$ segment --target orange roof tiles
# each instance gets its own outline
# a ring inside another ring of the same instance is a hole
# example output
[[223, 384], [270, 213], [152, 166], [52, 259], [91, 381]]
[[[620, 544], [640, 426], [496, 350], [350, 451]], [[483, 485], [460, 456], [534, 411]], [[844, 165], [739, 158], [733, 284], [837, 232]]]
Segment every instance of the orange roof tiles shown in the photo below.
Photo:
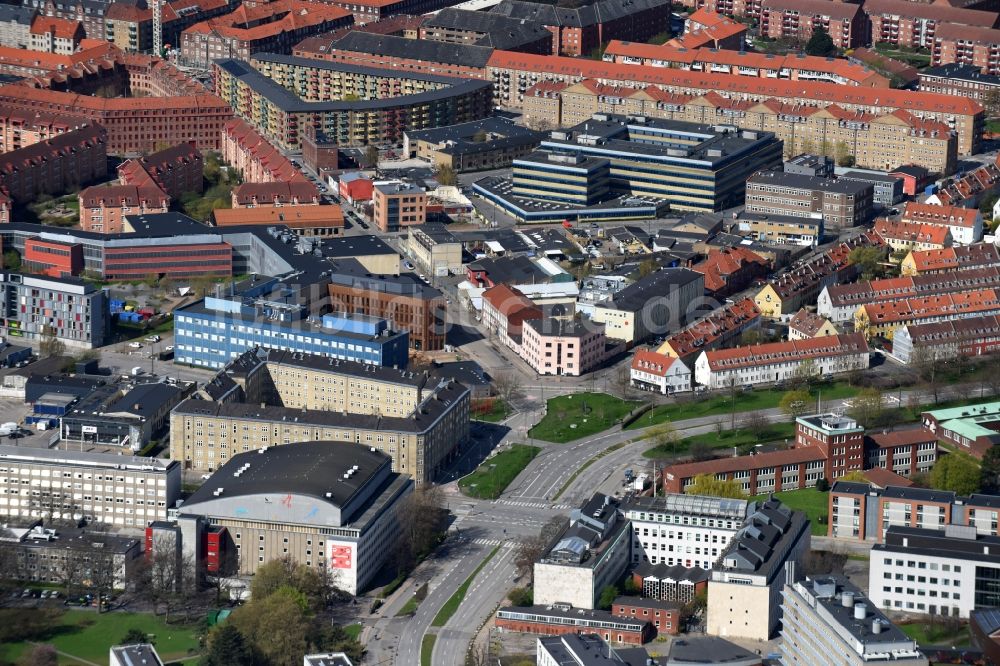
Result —
[[767, 267], [767, 261], [749, 249], [741, 247], [735, 247], [722, 250], [711, 250], [704, 260], [692, 266], [692, 270], [701, 273], [705, 276], [705, 289], [712, 291], [719, 291], [727, 286], [729, 276], [743, 269], [747, 264], [756, 263], [763, 267]]
[[862, 476], [870, 483], [881, 488], [885, 488], [889, 486], [902, 487], [909, 487], [914, 485], [913, 481], [896, 473], [884, 468], [872, 468], [862, 472]]
[[919, 243], [941, 245], [947, 245], [950, 240], [950, 233], [949, 228], [935, 225], [895, 221], [883, 218], [876, 221], [873, 231], [887, 241], [894, 240]]
[[868, 303], [861, 306], [871, 325], [894, 324], [949, 315], [960, 316], [965, 314], [993, 312], [1000, 309], [1000, 292], [995, 289], [982, 289], [963, 292], [872, 303]]
[[720, 338], [738, 329], [745, 328], [754, 320], [760, 318], [761, 312], [752, 299], [744, 298], [715, 311], [674, 334], [666, 340], [662, 348], [668, 347], [681, 358], [710, 347]]
[[641, 349], [636, 351], [632, 358], [631, 369], [662, 377], [666, 376], [671, 366], [675, 363], [681, 363], [679, 359], [655, 352], [650, 350]]
[[692, 12], [687, 18], [686, 29], [690, 26], [697, 25], [705, 27], [712, 27], [734, 22], [724, 15], [701, 7]]
[[978, 219], [980, 219], [979, 210], [952, 206], [945, 206], [908, 202], [904, 208], [901, 219], [908, 222], [914, 222], [930, 224], [974, 228]]
[[792, 11], [801, 16], [825, 16], [833, 19], [852, 20], [861, 12], [860, 4], [826, 0], [763, 0], [761, 4], [762, 13], [768, 10], [785, 11]]
[[213, 213], [216, 226], [229, 226], [250, 224], [259, 225], [267, 224], [284, 225], [294, 228], [327, 227], [344, 227], [344, 215], [340, 205], [318, 205], [306, 204], [301, 205], [267, 206], [251, 208], [227, 209], [216, 209]]
[[713, 90], [734, 95], [751, 95], [759, 98], [804, 99], [820, 102], [869, 106], [886, 109], [904, 108], [913, 111], [974, 115], [982, 112], [982, 105], [968, 98], [935, 93], [838, 85], [834, 83], [779, 80], [673, 69], [643, 65], [630, 65], [559, 56], [532, 54], [495, 50], [488, 61], [489, 68], [508, 69], [554, 75], [590, 78], [634, 84], [664, 85], [687, 89]]
[[147, 201], [156, 207], [169, 205], [170, 198], [158, 187], [152, 184], [147, 186], [125, 185], [107, 185], [88, 187], [81, 191], [78, 197], [82, 207], [95, 208], [103, 205], [136, 207]]
[[860, 333], [852, 333], [815, 338], [737, 347], [730, 349], [704, 351], [705, 357], [711, 370], [716, 371], [723, 371], [746, 367], [757, 367], [840, 355], [868, 353], [869, 348], [864, 335]]
[[1000, 248], [990, 243], [980, 243], [966, 246], [910, 252], [916, 271], [921, 272], [937, 272], [981, 266], [995, 266], [1000, 265]]
[[915, 18], [935, 20], [939, 22], [934, 35], [940, 36], [940, 29], [947, 25], [957, 31], [963, 31], [968, 27], [992, 27], [997, 24], [998, 16], [997, 12], [978, 10], [951, 6], [947, 3], [933, 2], [911, 2], [907, 0], [867, 0], [864, 5], [865, 12], [870, 15], [896, 16], [911, 19]]
[[306, 0], [277, 0], [251, 8], [243, 4], [229, 14], [199, 22], [183, 31], [192, 34], [213, 34], [227, 38], [251, 41], [264, 39], [301, 28], [351, 16], [351, 12], [336, 5], [310, 2]]
[[517, 289], [503, 284], [498, 284], [484, 291], [482, 295], [487, 302], [503, 316], [508, 318], [522, 311], [537, 311], [540, 315], [540, 310], [533, 302]]
[[80, 22], [62, 18], [39, 15], [34, 18], [30, 29], [32, 34], [38, 34], [51, 33], [54, 37], [62, 39], [72, 39], [79, 35], [82, 39], [83, 33], [83, 28]]

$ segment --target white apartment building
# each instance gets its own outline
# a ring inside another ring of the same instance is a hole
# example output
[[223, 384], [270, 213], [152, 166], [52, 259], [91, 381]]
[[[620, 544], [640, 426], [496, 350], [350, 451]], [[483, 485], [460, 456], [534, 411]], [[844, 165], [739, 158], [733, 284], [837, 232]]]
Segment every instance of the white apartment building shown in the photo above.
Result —
[[1000, 537], [978, 535], [976, 526], [945, 525], [942, 529], [924, 529], [894, 526], [887, 530], [884, 543], [873, 546], [870, 559], [869, 596], [878, 607], [899, 612], [951, 616], [965, 618], [975, 609], [1000, 606]]
[[634, 353], [630, 371], [631, 385], [637, 388], [659, 392], [664, 395], [679, 392], [684, 392], [692, 390], [692, 374], [690, 369], [679, 359], [648, 350], [639, 350]]
[[721, 389], [735, 386], [771, 383], [795, 377], [801, 367], [811, 362], [816, 375], [847, 373], [851, 371], [867, 369], [869, 362], [869, 348], [863, 334], [853, 333], [790, 341], [738, 347], [729, 349], [703, 351], [695, 361], [694, 378], [696, 383], [712, 389]]
[[167, 519], [167, 512], [181, 495], [181, 467], [179, 462], [156, 458], [144, 458], [109, 454], [8, 446], [0, 446], [0, 516], [29, 518], [81, 520], [123, 527], [144, 528], [152, 521]]
[[621, 509], [632, 525], [632, 564], [647, 562], [653, 564], [679, 565], [687, 568], [696, 567], [709, 570], [745, 523], [750, 511], [755, 505], [747, 500], [729, 499], [670, 493], [664, 497], [637, 497]]
[[866, 666], [871, 663], [888, 664], [903, 666], [927, 666], [928, 660], [918, 649], [916, 642], [891, 623], [888, 618], [863, 596], [860, 590], [843, 577], [830, 575], [786, 584], [782, 594], [782, 631], [780, 649], [784, 666], [815, 666], [819, 664], [836, 664], [840, 666]]

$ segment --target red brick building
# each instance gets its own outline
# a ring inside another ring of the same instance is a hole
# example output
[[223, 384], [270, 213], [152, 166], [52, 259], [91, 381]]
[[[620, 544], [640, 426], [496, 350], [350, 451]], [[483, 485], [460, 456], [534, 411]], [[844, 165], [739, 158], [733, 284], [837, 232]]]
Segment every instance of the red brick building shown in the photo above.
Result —
[[312, 183], [303, 180], [291, 182], [257, 182], [245, 183], [233, 188], [231, 204], [233, 209], [292, 206], [319, 205], [320, 199], [318, 191]]
[[1000, 29], [983, 26], [969, 26], [953, 24], [941, 24], [934, 35], [931, 64], [935, 66], [955, 63], [973, 66], [981, 70], [984, 74], [995, 75], [1000, 74]]
[[762, 0], [760, 14], [760, 34], [776, 39], [781, 38], [796, 39], [803, 42], [809, 41], [815, 28], [822, 27], [829, 33], [835, 46], [842, 49], [848, 49], [864, 44], [866, 37], [866, 21], [860, 5], [836, 0]]
[[82, 245], [77, 243], [66, 243], [36, 238], [30, 238], [25, 241], [25, 246], [22, 258], [22, 265], [27, 271], [46, 275], [50, 277], [64, 278], [79, 275], [84, 265]]
[[245, 183], [267, 183], [276, 182], [280, 183], [303, 182], [316, 189], [296, 167], [277, 149], [243, 119], [231, 119], [223, 128], [221, 149], [224, 160], [241, 174]]
[[362, 278], [332, 276], [328, 288], [333, 311], [350, 312], [392, 320], [394, 329], [408, 329], [411, 347], [418, 350], [437, 351], [444, 349], [446, 300], [440, 292], [421, 283], [400, 283], [384, 280], [366, 280]]
[[27, 201], [42, 193], [57, 194], [89, 182], [105, 177], [107, 173], [107, 150], [108, 136], [106, 130], [98, 125], [92, 125], [59, 135], [40, 143], [6, 153], [0, 156], [0, 189], [15, 202]]
[[611, 614], [616, 617], [649, 622], [656, 630], [658, 635], [677, 635], [680, 631], [681, 603], [673, 601], [663, 601], [638, 597], [630, 597], [625, 596], [616, 598], [612, 605]]
[[908, 47], [932, 48], [940, 28], [945, 25], [975, 29], [996, 27], [999, 15], [994, 11], [987, 11], [958, 7], [946, 2], [912, 2], [905, 0], [867, 0], [864, 4], [864, 11], [867, 15], [870, 25], [871, 43], [881, 42]]
[[204, 190], [203, 159], [201, 152], [193, 145], [185, 142], [159, 151], [145, 157], [125, 161], [118, 168], [119, 181], [123, 185], [131, 185], [143, 187], [156, 186], [172, 198], [177, 198], [188, 192], [200, 193]]
[[553, 604], [552, 606], [504, 607], [498, 610], [495, 619], [495, 626], [510, 631], [547, 636], [553, 636], [576, 633], [596, 633], [606, 641], [621, 644], [639, 646], [652, 639], [654, 634], [653, 627], [649, 622], [637, 619], [618, 618], [606, 611], [577, 609], [565, 604]]
[[163, 244], [147, 246], [139, 245], [124, 247], [105, 247], [104, 254], [103, 277], [107, 279], [142, 279], [150, 275], [163, 275], [179, 278], [187, 278], [201, 276], [232, 276], [232, 245], [224, 242], [194, 245], [170, 244], [168, 239], [161, 239]]
[[150, 183], [144, 186], [126, 185], [100, 186], [89, 187], [81, 191], [78, 196], [80, 211], [80, 229], [100, 233], [120, 233], [126, 230], [123, 223], [125, 216], [146, 213], [165, 213], [169, 211], [170, 199], [161, 189]]

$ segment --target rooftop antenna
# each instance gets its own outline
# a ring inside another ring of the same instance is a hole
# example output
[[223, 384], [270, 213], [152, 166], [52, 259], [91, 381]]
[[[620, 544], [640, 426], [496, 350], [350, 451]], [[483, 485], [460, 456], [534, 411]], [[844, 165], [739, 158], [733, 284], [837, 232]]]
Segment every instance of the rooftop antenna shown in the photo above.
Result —
[[162, 8], [161, 4], [162, 0], [152, 0], [153, 41], [153, 54], [157, 57], [161, 56], [163, 47], [162, 40]]

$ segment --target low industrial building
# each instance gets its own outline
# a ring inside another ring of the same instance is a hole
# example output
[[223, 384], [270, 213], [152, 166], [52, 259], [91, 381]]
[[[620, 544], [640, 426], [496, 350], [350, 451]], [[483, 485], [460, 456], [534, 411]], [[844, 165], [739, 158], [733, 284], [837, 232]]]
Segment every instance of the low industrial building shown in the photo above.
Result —
[[462, 243], [443, 224], [435, 223], [430, 223], [415, 227], [409, 227], [407, 236], [406, 249], [417, 265], [429, 275], [439, 276], [460, 273], [464, 264]]
[[810, 523], [805, 514], [791, 510], [773, 498], [761, 504], [748, 519], [746, 524], [732, 540], [712, 569], [707, 596], [706, 633], [714, 636], [766, 641], [775, 634], [781, 615], [781, 594], [785, 579], [786, 564], [798, 565], [810, 547]]
[[[393, 472], [391, 456], [357, 442], [309, 441], [251, 451], [234, 456], [181, 506], [178, 515], [183, 551], [200, 564], [205, 562], [209, 534], [221, 535], [217, 539], [220, 550], [234, 555], [236, 572], [209, 569], [209, 574], [252, 576], [264, 562], [286, 557], [297, 563], [323, 571], [337, 587], [353, 595], [362, 593], [393, 550], [400, 531], [396, 513], [400, 502], [412, 491], [413, 483], [409, 476]], [[218, 553], [215, 562], [226, 562], [227, 556]]]
[[[860, 589], [843, 577], [830, 575], [799, 581], [789, 580], [783, 591], [782, 635], [780, 641], [782, 662], [790, 666], [811, 666], [815, 664], [832, 662], [846, 666], [865, 666], [873, 662], [904, 666], [927, 666], [928, 660], [918, 648], [917, 643], [891, 622], [880, 610], [874, 594], [867, 601]], [[881, 578], [876, 579], [873, 562], [872, 581], [875, 586]]]
[[82, 451], [60, 450], [2, 445], [0, 451], [0, 515], [20, 519], [71, 520], [129, 528], [141, 528], [153, 521], [164, 520], [181, 493], [181, 465], [175, 461]]
[[431, 129], [407, 131], [404, 136], [403, 152], [407, 155], [428, 160], [439, 168], [448, 167], [459, 173], [505, 168], [510, 167], [514, 159], [528, 155], [536, 149], [546, 134], [523, 127], [499, 116], [492, 116], [481, 120]]
[[766, 243], [796, 245], [808, 247], [814, 247], [821, 242], [825, 234], [823, 217], [813, 218], [788, 215], [765, 214], [743, 211], [737, 219], [736, 228], [739, 233], [747, 235], [754, 240]]
[[622, 618], [642, 620], [650, 623], [659, 636], [678, 635], [681, 629], [681, 611], [682, 605], [678, 602], [635, 597], [622, 596], [615, 599], [612, 604], [611, 612], [613, 616]]
[[638, 646], [652, 639], [655, 634], [649, 621], [616, 617], [607, 611], [584, 608], [576, 608], [567, 603], [553, 603], [548, 605], [539, 604], [531, 607], [502, 607], [497, 611], [494, 622], [496, 627], [508, 631], [550, 636], [559, 636], [578, 633], [597, 634], [606, 641], [621, 644]]
[[60, 417], [60, 438], [66, 445], [90, 448], [96, 446], [118, 447], [135, 452], [141, 451], [166, 425], [171, 410], [194, 389], [194, 385], [176, 386], [158, 382], [138, 383], [125, 393], [114, 385], [99, 388], [89, 395], [84, 396]]

